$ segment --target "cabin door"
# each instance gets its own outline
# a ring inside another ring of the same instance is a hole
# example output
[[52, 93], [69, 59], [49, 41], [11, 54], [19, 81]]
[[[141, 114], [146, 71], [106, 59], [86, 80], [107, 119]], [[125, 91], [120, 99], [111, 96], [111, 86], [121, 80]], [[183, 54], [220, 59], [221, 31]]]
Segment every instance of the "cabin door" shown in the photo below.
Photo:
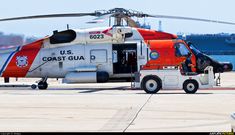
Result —
[[113, 44], [113, 73], [116, 74], [120, 74], [133, 73], [137, 71], [137, 44]]

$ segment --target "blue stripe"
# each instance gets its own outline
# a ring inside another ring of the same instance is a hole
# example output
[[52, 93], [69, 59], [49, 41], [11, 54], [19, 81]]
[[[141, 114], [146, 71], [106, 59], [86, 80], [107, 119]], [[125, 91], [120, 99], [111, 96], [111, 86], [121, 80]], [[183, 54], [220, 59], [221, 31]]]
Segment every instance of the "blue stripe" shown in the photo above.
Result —
[[7, 59], [2, 68], [0, 71], [0, 76], [2, 76], [2, 72], [5, 70], [6, 66], [13, 55], [15, 53], [20, 50], [20, 47], [17, 47], [17, 49], [9, 55], [8, 59]]

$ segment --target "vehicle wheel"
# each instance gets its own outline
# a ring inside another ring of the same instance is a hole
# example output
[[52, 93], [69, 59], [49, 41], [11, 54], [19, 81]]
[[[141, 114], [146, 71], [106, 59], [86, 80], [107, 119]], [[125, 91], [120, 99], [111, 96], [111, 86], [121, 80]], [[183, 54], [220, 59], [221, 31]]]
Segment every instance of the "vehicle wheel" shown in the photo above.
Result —
[[188, 80], [184, 82], [183, 87], [184, 91], [189, 94], [193, 94], [197, 92], [195, 91], [197, 91], [199, 86], [198, 85], [197, 81], [193, 80]]
[[38, 83], [38, 87], [39, 89], [44, 90], [48, 88], [48, 86], [47, 82], [42, 82], [42, 81]]
[[37, 85], [33, 84], [31, 86], [32, 89], [36, 89], [37, 87]]
[[147, 76], [149, 77], [145, 77], [142, 82], [142, 86], [145, 92], [151, 94], [157, 93], [161, 88], [162, 86], [160, 79], [156, 78], [158, 77], [151, 76]]

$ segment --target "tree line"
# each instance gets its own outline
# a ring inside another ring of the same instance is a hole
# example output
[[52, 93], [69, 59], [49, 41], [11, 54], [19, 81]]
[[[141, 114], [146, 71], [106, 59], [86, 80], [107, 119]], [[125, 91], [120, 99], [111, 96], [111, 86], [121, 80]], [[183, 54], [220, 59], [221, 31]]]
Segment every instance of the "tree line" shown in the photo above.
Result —
[[0, 46], [18, 46], [30, 43], [35, 41], [39, 38], [33, 36], [29, 37], [21, 34], [5, 34], [2, 32], [0, 32]]

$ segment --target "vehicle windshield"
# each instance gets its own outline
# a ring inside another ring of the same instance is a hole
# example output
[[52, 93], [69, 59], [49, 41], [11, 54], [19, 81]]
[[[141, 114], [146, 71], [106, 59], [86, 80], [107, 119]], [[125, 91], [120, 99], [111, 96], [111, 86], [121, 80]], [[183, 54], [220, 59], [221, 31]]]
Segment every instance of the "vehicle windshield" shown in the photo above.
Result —
[[193, 53], [196, 55], [200, 53], [202, 53], [194, 46], [192, 45], [194, 44], [190, 44], [189, 46]]

